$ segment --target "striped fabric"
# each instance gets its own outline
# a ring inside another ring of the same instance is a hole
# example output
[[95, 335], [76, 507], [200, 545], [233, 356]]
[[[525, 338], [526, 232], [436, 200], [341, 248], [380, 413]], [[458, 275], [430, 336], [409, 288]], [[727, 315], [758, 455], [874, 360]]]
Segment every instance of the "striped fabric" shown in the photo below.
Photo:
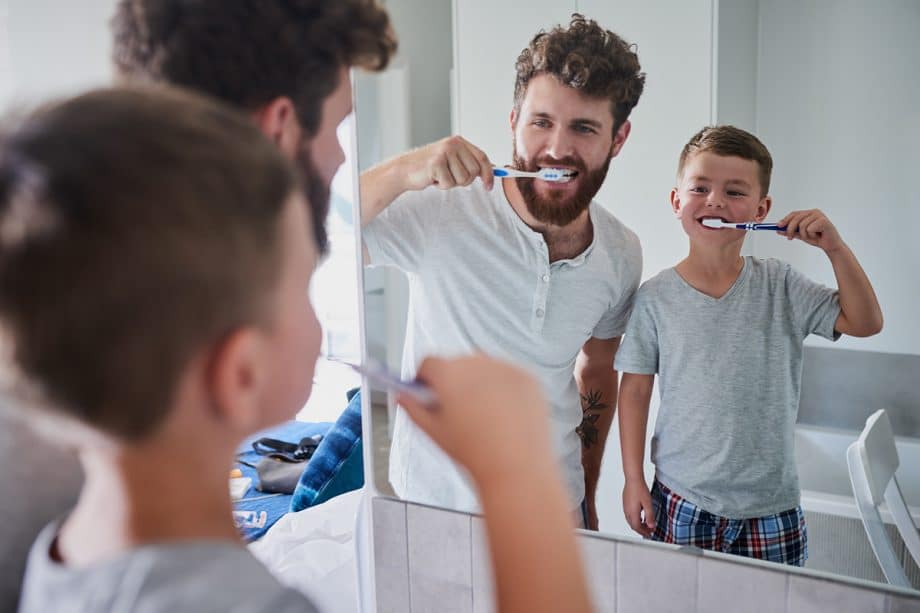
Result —
[[651, 540], [696, 547], [796, 566], [803, 566], [807, 557], [807, 531], [803, 512], [800, 506], [777, 514], [747, 519], [731, 519], [714, 515], [694, 505], [660, 483], [656, 478], [651, 491], [656, 527]]

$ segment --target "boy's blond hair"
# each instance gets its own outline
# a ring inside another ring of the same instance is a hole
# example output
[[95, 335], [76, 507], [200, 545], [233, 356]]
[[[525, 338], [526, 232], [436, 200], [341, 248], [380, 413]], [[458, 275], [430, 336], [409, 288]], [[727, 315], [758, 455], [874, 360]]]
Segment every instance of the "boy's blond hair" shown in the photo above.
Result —
[[695, 134], [687, 143], [681, 152], [677, 172], [678, 181], [680, 180], [687, 162], [691, 156], [703, 152], [710, 152], [720, 156], [731, 156], [753, 161], [758, 165], [758, 175], [762, 197], [768, 195], [773, 163], [772, 158], [767, 148], [756, 136], [742, 129], [728, 125], [705, 127]]

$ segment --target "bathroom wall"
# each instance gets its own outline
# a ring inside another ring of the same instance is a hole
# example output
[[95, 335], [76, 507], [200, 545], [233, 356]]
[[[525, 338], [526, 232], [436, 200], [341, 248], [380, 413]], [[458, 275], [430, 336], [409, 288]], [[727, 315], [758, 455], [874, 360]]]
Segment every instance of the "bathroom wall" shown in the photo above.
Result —
[[[839, 613], [903, 613], [920, 611], [920, 594], [862, 582], [842, 581], [838, 578], [767, 563], [750, 562], [736, 563], [731, 557], [692, 549], [582, 533], [578, 535], [596, 611], [615, 613], [679, 613], [719, 611], [770, 613], [828, 612]], [[480, 517], [386, 498], [372, 499], [377, 608], [381, 612], [487, 613], [496, 609], [483, 521]]]

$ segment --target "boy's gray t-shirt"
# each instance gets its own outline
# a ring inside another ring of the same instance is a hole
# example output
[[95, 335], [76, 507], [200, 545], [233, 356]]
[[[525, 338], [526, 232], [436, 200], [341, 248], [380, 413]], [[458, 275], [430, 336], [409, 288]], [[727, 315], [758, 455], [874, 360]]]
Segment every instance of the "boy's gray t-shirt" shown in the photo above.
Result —
[[53, 560], [50, 553], [60, 525], [54, 521], [41, 532], [30, 552], [19, 608], [20, 613], [72, 612], [77, 613], [105, 612], [172, 613], [183, 611], [233, 613], [265, 612], [270, 613], [311, 613], [317, 610], [302, 593], [282, 585], [244, 546], [227, 542], [205, 541], [143, 546], [128, 553], [86, 568], [73, 569]]
[[840, 312], [837, 291], [811, 281], [780, 260], [745, 257], [739, 278], [721, 298], [715, 299], [694, 289], [672, 268], [663, 271], [640, 287], [627, 329], [614, 364], [621, 373], [659, 374], [660, 407], [651, 446], [651, 456], [659, 481], [692, 503], [713, 514], [735, 519], [758, 517], [788, 510], [799, 504], [799, 491], [794, 452], [794, 429], [799, 405], [804, 338], [812, 333], [834, 340], [839, 336], [833, 328]]

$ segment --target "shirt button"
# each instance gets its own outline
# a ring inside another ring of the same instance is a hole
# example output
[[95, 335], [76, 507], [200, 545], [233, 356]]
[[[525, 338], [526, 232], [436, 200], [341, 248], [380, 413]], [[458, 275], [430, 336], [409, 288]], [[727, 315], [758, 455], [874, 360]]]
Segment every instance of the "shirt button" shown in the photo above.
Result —
[[536, 310], [536, 314], [538, 318], [542, 318], [544, 315], [545, 314], [543, 309], [541, 308], [539, 308]]
[[542, 277], [542, 281], [545, 282], [549, 282], [550, 277], [546, 274], [545, 273]]

